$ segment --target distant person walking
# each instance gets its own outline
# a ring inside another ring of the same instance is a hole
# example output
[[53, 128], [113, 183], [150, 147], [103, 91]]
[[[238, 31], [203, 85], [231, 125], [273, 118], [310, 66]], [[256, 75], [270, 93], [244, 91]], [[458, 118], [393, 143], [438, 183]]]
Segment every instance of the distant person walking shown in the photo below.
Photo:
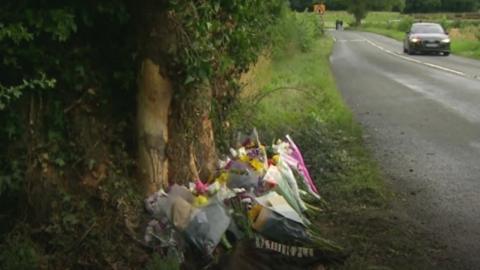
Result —
[[336, 23], [336, 30], [343, 30], [343, 22], [342, 20], [338, 20], [337, 18], [335, 25]]

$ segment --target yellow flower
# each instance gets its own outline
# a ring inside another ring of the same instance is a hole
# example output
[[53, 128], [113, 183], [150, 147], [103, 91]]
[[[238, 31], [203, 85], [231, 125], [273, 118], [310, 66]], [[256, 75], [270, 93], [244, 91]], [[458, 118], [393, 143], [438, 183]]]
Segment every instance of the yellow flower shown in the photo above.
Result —
[[229, 177], [228, 173], [226, 172], [224, 172], [220, 174], [221, 175], [217, 177], [216, 180], [219, 184], [223, 184], [222, 185], [226, 183]]
[[240, 155], [240, 157], [239, 157], [242, 162], [248, 162], [249, 161], [249, 157], [246, 155]]
[[193, 204], [196, 207], [200, 207], [206, 205], [208, 202], [208, 198], [206, 196], [200, 195], [196, 197], [195, 198]]
[[256, 171], [260, 171], [264, 169], [264, 163], [256, 159], [252, 159], [250, 162], [250, 164]]
[[275, 165], [278, 164], [280, 157], [279, 155], [274, 155], [272, 158], [273, 161]]

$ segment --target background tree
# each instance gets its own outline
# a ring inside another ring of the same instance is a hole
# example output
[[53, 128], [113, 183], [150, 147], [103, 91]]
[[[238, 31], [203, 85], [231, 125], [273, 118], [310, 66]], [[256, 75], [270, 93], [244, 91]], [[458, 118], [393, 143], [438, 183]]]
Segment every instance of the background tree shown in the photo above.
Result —
[[320, 1], [310, 0], [290, 0], [290, 7], [294, 10], [301, 12], [305, 11], [306, 10], [310, 10], [315, 3]]
[[406, 0], [405, 12], [409, 13], [414, 12], [429, 12], [438, 11], [441, 7], [441, 0], [428, 0], [422, 1], [410, 0]]
[[441, 7], [442, 11], [461, 12], [466, 12], [477, 11], [478, 6], [480, 2], [480, 1], [476, 0], [442, 0]]
[[357, 26], [361, 24], [361, 20], [365, 18], [367, 15], [369, 7], [368, 5], [368, 1], [366, 0], [349, 0], [348, 5], [348, 7], [347, 11], [355, 17], [355, 23]]
[[379, 10], [386, 11], [391, 11], [394, 9], [403, 10], [404, 4], [404, 0], [347, 0], [347, 11], [355, 17], [355, 25], [361, 25], [361, 20], [365, 18], [370, 10], [374, 10], [379, 11]]
[[378, 11], [402, 11], [405, 5], [405, 0], [369, 0], [368, 2], [368, 6], [369, 10]]

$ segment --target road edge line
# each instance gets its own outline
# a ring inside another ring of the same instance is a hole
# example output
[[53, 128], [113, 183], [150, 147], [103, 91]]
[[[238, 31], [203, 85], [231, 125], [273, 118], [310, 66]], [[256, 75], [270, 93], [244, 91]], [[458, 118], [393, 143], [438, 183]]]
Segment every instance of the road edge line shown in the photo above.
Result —
[[467, 75], [466, 73], [434, 64], [417, 60], [412, 58], [401, 55], [390, 50], [386, 49], [372, 41], [368, 39], [365, 39], [369, 44], [391, 55], [398, 57], [407, 61], [413, 62], [419, 64], [420, 64], [436, 69], [448, 72], [457, 75], [467, 78], [471, 78], [475, 79], [476, 78]]

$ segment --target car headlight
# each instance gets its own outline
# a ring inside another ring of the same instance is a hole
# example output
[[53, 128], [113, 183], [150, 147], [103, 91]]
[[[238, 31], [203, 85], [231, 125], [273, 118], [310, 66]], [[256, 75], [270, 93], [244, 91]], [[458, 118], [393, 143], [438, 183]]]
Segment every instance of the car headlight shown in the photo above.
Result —
[[411, 42], [416, 43], [420, 41], [420, 39], [415, 37], [414, 37], [410, 39]]
[[446, 38], [440, 41], [443, 43], [450, 43], [450, 39], [448, 38]]

